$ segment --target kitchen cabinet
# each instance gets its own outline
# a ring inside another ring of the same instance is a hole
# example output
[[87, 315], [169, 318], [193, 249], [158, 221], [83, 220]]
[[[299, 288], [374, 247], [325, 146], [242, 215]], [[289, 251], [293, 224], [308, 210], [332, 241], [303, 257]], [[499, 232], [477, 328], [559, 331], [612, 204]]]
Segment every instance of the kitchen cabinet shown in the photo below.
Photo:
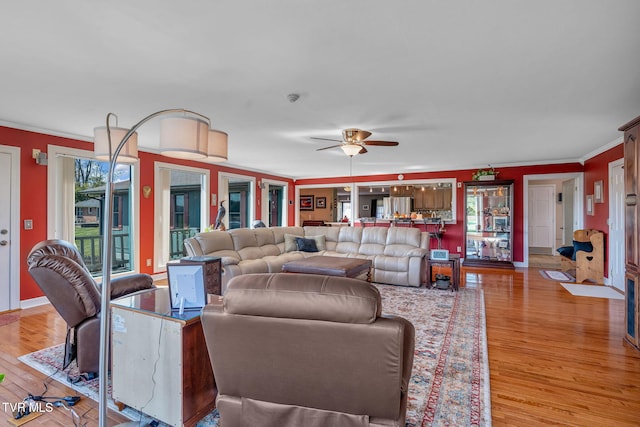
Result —
[[415, 188], [413, 195], [414, 201], [414, 209], [450, 210], [452, 205], [452, 190], [450, 187], [446, 188], [434, 188], [430, 186], [429, 187]]

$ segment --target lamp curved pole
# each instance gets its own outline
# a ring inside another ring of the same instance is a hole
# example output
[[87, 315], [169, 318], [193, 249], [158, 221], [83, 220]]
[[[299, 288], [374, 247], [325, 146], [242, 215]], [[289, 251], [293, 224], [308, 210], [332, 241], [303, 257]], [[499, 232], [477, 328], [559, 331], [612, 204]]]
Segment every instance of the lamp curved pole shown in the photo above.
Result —
[[103, 217], [104, 236], [103, 237], [101, 301], [100, 326], [99, 382], [99, 427], [107, 427], [108, 375], [109, 345], [110, 323], [111, 316], [110, 309], [112, 254], [112, 237], [113, 215], [111, 211], [113, 203], [113, 184], [116, 161], [125, 144], [136, 131], [144, 124], [154, 118], [162, 115], [179, 113], [196, 116], [205, 119], [210, 127], [211, 123], [209, 118], [199, 113], [183, 109], [166, 109], [148, 115], [133, 126], [126, 134], [114, 149], [112, 149], [110, 126], [110, 117], [116, 115], [108, 112], [106, 119], [106, 124], [109, 147], [109, 164], [105, 189], [105, 197]]

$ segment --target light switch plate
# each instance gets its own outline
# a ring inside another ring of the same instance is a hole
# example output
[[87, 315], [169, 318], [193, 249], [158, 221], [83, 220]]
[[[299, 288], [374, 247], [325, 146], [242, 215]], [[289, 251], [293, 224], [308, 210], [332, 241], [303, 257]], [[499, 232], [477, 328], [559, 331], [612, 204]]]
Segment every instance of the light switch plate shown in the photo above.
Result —
[[30, 219], [25, 219], [24, 222], [24, 229], [27, 230], [32, 230], [33, 228], [33, 221]]

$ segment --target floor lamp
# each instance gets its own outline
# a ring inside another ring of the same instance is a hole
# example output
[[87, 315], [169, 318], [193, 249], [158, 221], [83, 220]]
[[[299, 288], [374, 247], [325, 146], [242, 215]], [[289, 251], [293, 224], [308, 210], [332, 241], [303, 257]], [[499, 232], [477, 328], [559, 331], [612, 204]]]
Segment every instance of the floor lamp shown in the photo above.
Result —
[[[227, 159], [227, 134], [210, 128], [210, 119], [198, 113], [182, 109], [170, 109], [159, 111], [149, 115], [129, 129], [117, 128], [117, 116], [112, 113], [107, 114], [105, 127], [94, 128], [94, 151], [96, 159], [109, 162], [105, 192], [103, 220], [102, 276], [101, 295], [99, 378], [99, 427], [107, 427], [108, 371], [111, 314], [110, 307], [113, 224], [113, 189], [115, 165], [119, 163], [134, 163], [138, 161], [137, 150], [137, 129], [150, 120], [160, 116], [165, 116], [160, 123], [160, 153], [171, 157], [209, 161], [222, 161]], [[111, 126], [110, 122], [112, 117], [116, 119], [116, 127]], [[114, 149], [113, 141], [118, 141]]]

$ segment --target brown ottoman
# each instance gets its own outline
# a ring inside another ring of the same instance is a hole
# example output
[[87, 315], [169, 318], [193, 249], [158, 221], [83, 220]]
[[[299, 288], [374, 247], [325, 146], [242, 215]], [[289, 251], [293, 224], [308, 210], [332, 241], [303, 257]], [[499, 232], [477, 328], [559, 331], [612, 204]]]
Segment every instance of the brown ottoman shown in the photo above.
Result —
[[367, 274], [367, 281], [371, 283], [371, 261], [366, 259], [323, 256], [313, 256], [300, 260], [296, 260], [285, 263], [282, 268], [282, 272], [295, 273], [303, 273], [354, 278], [366, 272]]

